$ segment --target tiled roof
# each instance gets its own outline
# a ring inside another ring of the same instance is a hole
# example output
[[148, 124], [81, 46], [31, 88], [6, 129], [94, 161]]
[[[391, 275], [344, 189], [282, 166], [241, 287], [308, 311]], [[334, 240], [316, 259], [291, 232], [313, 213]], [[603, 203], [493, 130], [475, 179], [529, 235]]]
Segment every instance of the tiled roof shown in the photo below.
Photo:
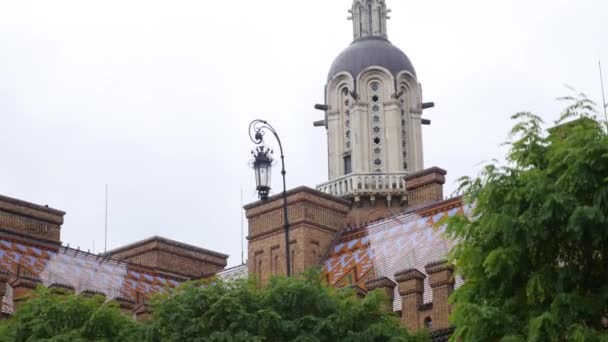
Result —
[[[406, 269], [416, 269], [424, 273], [426, 265], [432, 262], [445, 260], [454, 243], [444, 237], [445, 226], [441, 226], [441, 219], [465, 212], [460, 199], [451, 199], [412, 213], [401, 214], [379, 222], [371, 224], [363, 228], [344, 233], [329, 252], [322, 269], [329, 284], [338, 287], [342, 287], [356, 285], [366, 290], [366, 281], [383, 276], [395, 281], [394, 274]], [[426, 279], [425, 284], [424, 303], [432, 302], [432, 292]], [[394, 310], [401, 310], [401, 297], [395, 292]], [[457, 287], [461, 281], [457, 279]]]
[[4, 238], [0, 238], [0, 271], [4, 271], [14, 275], [26, 275], [37, 278], [45, 285], [60, 284], [74, 288], [77, 293], [86, 291], [105, 294], [108, 299], [121, 297], [135, 301], [139, 295], [146, 296], [150, 294], [162, 292], [168, 287], [174, 287], [178, 285], [179, 281], [155, 273], [144, 268], [67, 248], [53, 248], [27, 244]]
[[217, 277], [224, 281], [231, 281], [235, 280], [246, 279], [248, 275], [248, 268], [247, 264], [244, 264], [237, 266], [221, 271], [216, 274]]

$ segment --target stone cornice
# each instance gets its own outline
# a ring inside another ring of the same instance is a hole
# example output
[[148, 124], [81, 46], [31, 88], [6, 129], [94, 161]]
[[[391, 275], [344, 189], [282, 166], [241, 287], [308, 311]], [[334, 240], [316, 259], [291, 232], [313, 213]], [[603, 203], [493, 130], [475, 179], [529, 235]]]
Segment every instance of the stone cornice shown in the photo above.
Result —
[[436, 273], [446, 270], [454, 271], [454, 266], [447, 261], [445, 260], [441, 260], [443, 261], [438, 261], [430, 263], [425, 266], [425, 269], [426, 273], [430, 275]]
[[66, 212], [48, 207], [49, 206], [44, 206], [32, 203], [17, 199], [1, 195], [0, 196], [0, 202], [5, 202], [24, 207], [46, 212], [51, 214], [64, 216]]
[[401, 283], [410, 280], [414, 279], [423, 280], [426, 278], [426, 275], [416, 269], [406, 269], [406, 270], [398, 272], [395, 275], [395, 280], [397, 283]]
[[121, 253], [137, 247], [143, 246], [149, 243], [156, 242], [161, 244], [165, 244], [173, 246], [182, 249], [193, 251], [199, 253], [226, 259], [229, 257], [228, 255], [202, 248], [188, 244], [165, 238], [158, 236], [153, 236], [153, 237], [135, 242], [106, 252], [104, 255], [109, 255], [109, 256]]
[[[305, 186], [301, 186], [287, 191], [288, 205], [292, 203], [289, 197], [302, 192], [310, 194], [342, 205], [348, 207], [344, 209], [345, 214], [347, 212], [351, 205], [350, 201], [335, 197], [330, 195]], [[262, 200], [254, 202], [255, 203], [248, 204], [243, 207], [246, 210], [250, 210], [264, 205], [271, 204], [276, 204], [271, 207], [282, 208], [283, 203], [282, 200], [282, 193], [279, 193], [270, 197], [266, 200]], [[262, 213], [274, 210], [269, 208], [269, 209], [262, 211]], [[272, 203], [276, 201], [278, 203]], [[314, 203], [318, 205], [318, 203]], [[256, 212], [256, 216], [258, 215]]]
[[380, 278], [371, 279], [366, 282], [367, 287], [369, 291], [380, 288], [387, 288], [394, 289], [397, 285], [395, 282], [390, 279], [386, 277], [378, 277]]
[[39, 205], [8, 197], [0, 195], [0, 211], [2, 211], [16, 215], [57, 225], [63, 224], [63, 219], [66, 213], [62, 211]]

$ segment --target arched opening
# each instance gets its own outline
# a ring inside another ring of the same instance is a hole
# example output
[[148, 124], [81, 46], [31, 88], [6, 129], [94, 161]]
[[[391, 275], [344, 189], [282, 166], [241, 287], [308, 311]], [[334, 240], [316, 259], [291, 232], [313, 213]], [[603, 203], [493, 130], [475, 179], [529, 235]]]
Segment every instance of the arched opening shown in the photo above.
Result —
[[372, 35], [373, 31], [373, 14], [372, 5], [371, 1], [368, 1], [368, 34], [371, 35]]
[[432, 327], [432, 319], [430, 317], [426, 317], [424, 320], [424, 327], [428, 329], [431, 329]]
[[372, 161], [371, 170], [374, 172], [382, 172], [384, 168], [383, 148], [383, 129], [382, 106], [382, 101], [381, 97], [382, 91], [382, 85], [378, 80], [374, 80], [369, 83], [369, 100], [370, 105], [369, 110], [371, 118], [371, 143]]

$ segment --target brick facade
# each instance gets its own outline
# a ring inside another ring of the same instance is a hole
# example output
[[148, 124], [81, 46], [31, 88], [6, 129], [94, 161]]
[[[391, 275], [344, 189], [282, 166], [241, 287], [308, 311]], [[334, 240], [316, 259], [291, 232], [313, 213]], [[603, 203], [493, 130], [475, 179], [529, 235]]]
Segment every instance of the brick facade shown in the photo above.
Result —
[[[448, 216], [464, 212], [459, 198], [444, 200], [443, 193], [446, 171], [439, 168], [434, 167], [405, 177], [405, 182], [408, 195], [405, 201], [388, 201], [384, 198], [361, 198], [355, 203], [306, 188], [297, 188], [288, 192], [288, 213], [290, 226], [290, 247], [293, 275], [322, 262], [330, 284], [334, 286], [349, 286], [354, 288], [362, 295], [374, 289], [381, 289], [399, 308], [402, 324], [414, 331], [428, 327], [434, 333], [450, 328], [448, 319], [450, 312], [448, 300], [454, 288], [453, 268], [442, 261], [445, 256], [437, 247], [442, 246], [442, 251], [449, 250], [448, 244], [442, 240], [433, 224]], [[285, 243], [282, 205], [283, 198], [279, 195], [245, 206], [249, 227], [248, 272], [257, 276], [260, 285], [266, 284], [271, 275], [285, 275]], [[378, 259], [380, 252], [390, 249], [395, 254], [415, 255], [423, 252], [431, 263], [402, 271], [389, 276], [377, 274], [377, 267], [394, 267], [384, 264], [394, 259], [389, 256]], [[395, 235], [385, 245], [380, 235], [395, 231], [396, 224], [406, 235]], [[398, 246], [405, 248], [402, 239], [417, 241], [415, 245], [406, 245], [419, 251], [400, 251], [391, 249]], [[369, 228], [377, 226], [381, 231], [371, 234]], [[335, 267], [351, 267], [340, 271], [336, 276]], [[423, 224], [417, 230], [406, 227]], [[431, 242], [430, 237], [439, 239]]]
[[223, 254], [186, 244], [156, 236], [151, 238], [107, 252], [106, 256], [110, 257], [117, 260], [126, 261], [140, 265], [151, 267], [157, 271], [167, 273], [193, 278], [214, 274], [226, 268], [228, 255]]
[[[350, 203], [306, 187], [299, 187], [288, 192], [288, 211], [291, 265], [293, 275], [297, 274], [318, 264], [338, 233], [344, 229], [346, 216], [350, 208]], [[285, 236], [283, 217], [283, 200], [282, 195], [276, 195], [265, 201], [259, 201], [244, 207], [249, 224], [248, 239], [248, 259], [249, 273], [256, 276], [261, 285], [266, 283], [272, 275], [286, 275]]]
[[42, 206], [11, 198], [0, 195], [0, 230], [6, 231], [26, 237], [30, 237], [49, 242], [61, 244], [60, 236], [61, 226], [63, 224], [65, 212], [50, 208], [47, 206]]
[[29, 298], [36, 287], [43, 285], [48, 287], [57, 294], [77, 293], [82, 296], [103, 296], [108, 300], [116, 302], [124, 313], [139, 319], [145, 319], [150, 316], [147, 307], [148, 296], [153, 293], [162, 292], [186, 280], [215, 274], [225, 268], [228, 256], [224, 254], [159, 237], [154, 237], [111, 251], [104, 255], [96, 255], [61, 246], [60, 232], [65, 212], [11, 198], [0, 196], [0, 295], [1, 303], [0, 318], [6, 318], [25, 301]]

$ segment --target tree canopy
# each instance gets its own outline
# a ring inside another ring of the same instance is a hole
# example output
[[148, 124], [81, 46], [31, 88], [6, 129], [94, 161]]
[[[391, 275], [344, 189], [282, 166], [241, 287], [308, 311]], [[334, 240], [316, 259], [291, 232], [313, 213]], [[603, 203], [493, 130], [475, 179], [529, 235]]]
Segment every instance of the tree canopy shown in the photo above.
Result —
[[24, 303], [15, 313], [11, 319], [0, 324], [0, 341], [12, 342], [39, 341], [59, 342], [64, 341], [114, 341], [118, 342], [129, 341], [135, 341], [139, 328], [137, 324], [129, 317], [122, 314], [118, 308], [110, 304], [105, 304], [102, 296], [87, 298], [81, 296], [52, 293], [49, 289], [40, 286], [35, 292], [33, 297]]
[[527, 111], [513, 116], [517, 122], [507, 143], [509, 150], [505, 163], [494, 162], [486, 166], [477, 178], [462, 178], [461, 188], [468, 203], [472, 205], [471, 216], [449, 219], [447, 233], [459, 242], [452, 252], [452, 257], [465, 282], [451, 297], [454, 308], [452, 318], [456, 331], [451, 340], [480, 341], [601, 341], [608, 340], [607, 320], [608, 310], [608, 136], [595, 117], [594, 103], [581, 94], [571, 97], [561, 98], [569, 103], [552, 129], [544, 130], [541, 118]]
[[397, 316], [388, 309], [388, 300], [382, 291], [371, 292], [364, 298], [358, 298], [352, 289], [337, 290], [324, 285], [318, 273], [310, 272], [300, 277], [284, 278], [273, 278], [267, 286], [258, 288], [254, 279], [226, 282], [216, 279], [188, 282], [175, 289], [154, 298], [151, 305], [152, 315], [149, 321], [137, 323], [114, 306], [104, 303], [103, 298], [85, 298], [77, 295], [55, 294], [43, 287], [36, 290], [34, 297], [21, 306], [9, 321], [0, 323], [0, 341], [164, 341], [224, 341], [228, 342], [251, 341], [333, 341], [426, 341], [429, 337], [423, 333], [414, 337], [410, 336], [400, 324]]
[[401, 327], [397, 316], [386, 310], [387, 296], [379, 291], [375, 291], [362, 298], [357, 298], [353, 290], [337, 290], [324, 285], [317, 273], [312, 272], [300, 277], [287, 278], [279, 277], [273, 278], [267, 286], [258, 289], [253, 281], [239, 281], [227, 283], [215, 280], [201, 284], [189, 283], [163, 298], [158, 299], [154, 309], [154, 316], [148, 329], [148, 339], [156, 341], [339, 341], [400, 341], [427, 340], [424, 335], [412, 337]]

